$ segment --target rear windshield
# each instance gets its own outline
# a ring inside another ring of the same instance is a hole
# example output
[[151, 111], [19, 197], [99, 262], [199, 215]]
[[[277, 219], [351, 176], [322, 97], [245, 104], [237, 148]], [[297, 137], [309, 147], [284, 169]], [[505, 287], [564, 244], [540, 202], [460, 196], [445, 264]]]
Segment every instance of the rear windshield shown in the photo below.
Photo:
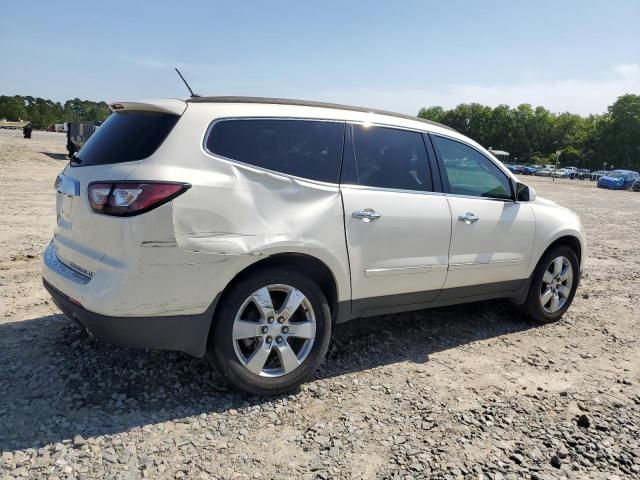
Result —
[[73, 166], [88, 166], [118, 163], [139, 160], [149, 157], [161, 144], [179, 119], [179, 115], [157, 112], [124, 111], [113, 113], [91, 136], [72, 161]]

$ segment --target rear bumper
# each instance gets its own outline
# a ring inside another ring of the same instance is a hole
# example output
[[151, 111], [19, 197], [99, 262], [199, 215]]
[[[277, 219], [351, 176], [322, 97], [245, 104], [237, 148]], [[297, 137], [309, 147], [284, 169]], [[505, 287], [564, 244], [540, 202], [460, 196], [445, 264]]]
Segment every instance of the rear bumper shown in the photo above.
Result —
[[44, 286], [50, 294], [54, 302], [67, 317], [78, 322], [86, 328], [98, 339], [119, 346], [156, 349], [179, 350], [197, 357], [202, 357], [205, 353], [207, 338], [216, 301], [202, 314], [192, 315], [145, 317], [115, 317], [98, 314], [87, 310], [81, 306], [70, 301], [69, 297], [43, 279]]
[[[223, 264], [216, 255], [189, 254], [181, 252], [177, 247], [153, 248], [140, 248], [127, 252], [126, 258], [115, 258], [104, 255], [96, 262], [84, 261], [83, 250], [75, 245], [69, 246], [55, 239], [47, 247], [42, 258], [43, 278], [50, 284], [70, 297], [79, 301], [86, 309], [103, 315], [117, 317], [149, 317], [169, 315], [181, 316], [202, 314], [209, 307], [217, 294], [222, 291], [228, 280], [223, 269], [218, 266]], [[227, 260], [223, 265], [231, 266], [232, 262]], [[60, 246], [65, 256], [60, 256]], [[74, 264], [73, 257], [80, 259]]]

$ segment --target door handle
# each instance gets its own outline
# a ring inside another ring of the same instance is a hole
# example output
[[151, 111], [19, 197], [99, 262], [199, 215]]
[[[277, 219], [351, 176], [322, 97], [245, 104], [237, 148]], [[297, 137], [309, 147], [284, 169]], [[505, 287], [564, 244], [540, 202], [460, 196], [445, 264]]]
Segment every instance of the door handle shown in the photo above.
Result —
[[352, 217], [363, 220], [365, 222], [370, 222], [378, 219], [381, 217], [381, 213], [375, 211], [369, 208], [360, 211], [356, 211], [352, 212]]
[[479, 219], [479, 217], [475, 215], [471, 212], [468, 212], [464, 215], [462, 215], [458, 216], [458, 221], [461, 221], [468, 225], [477, 222]]

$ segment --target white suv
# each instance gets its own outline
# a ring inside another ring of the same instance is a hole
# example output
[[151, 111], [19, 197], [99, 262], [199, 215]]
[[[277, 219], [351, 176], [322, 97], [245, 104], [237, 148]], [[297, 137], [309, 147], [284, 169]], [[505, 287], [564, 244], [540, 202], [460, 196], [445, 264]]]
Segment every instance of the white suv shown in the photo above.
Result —
[[393, 113], [321, 103], [262, 98], [214, 97], [112, 104], [113, 113], [57, 178], [57, 228], [44, 256], [44, 284], [63, 313], [84, 325], [97, 338], [120, 345], [180, 350], [196, 356], [207, 356], [235, 386], [253, 393], [279, 393], [293, 388], [318, 367], [326, 353], [334, 325], [355, 318], [503, 297], [513, 299], [532, 319], [544, 322], [558, 320], [571, 304], [579, 281], [585, 249], [582, 228], [577, 215], [551, 202], [536, 198], [534, 190], [522, 184], [483, 147], [445, 126]]

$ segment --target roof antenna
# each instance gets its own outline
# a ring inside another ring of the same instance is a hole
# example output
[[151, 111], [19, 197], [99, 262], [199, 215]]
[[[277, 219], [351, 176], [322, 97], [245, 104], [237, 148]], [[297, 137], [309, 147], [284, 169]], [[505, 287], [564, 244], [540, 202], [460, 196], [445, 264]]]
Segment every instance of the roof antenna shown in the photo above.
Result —
[[186, 86], [190, 93], [191, 98], [198, 97], [200, 97], [200, 95], [193, 92], [193, 91], [181, 73], [178, 69], [179, 68], [174, 67], [175, 70], [178, 74]]

